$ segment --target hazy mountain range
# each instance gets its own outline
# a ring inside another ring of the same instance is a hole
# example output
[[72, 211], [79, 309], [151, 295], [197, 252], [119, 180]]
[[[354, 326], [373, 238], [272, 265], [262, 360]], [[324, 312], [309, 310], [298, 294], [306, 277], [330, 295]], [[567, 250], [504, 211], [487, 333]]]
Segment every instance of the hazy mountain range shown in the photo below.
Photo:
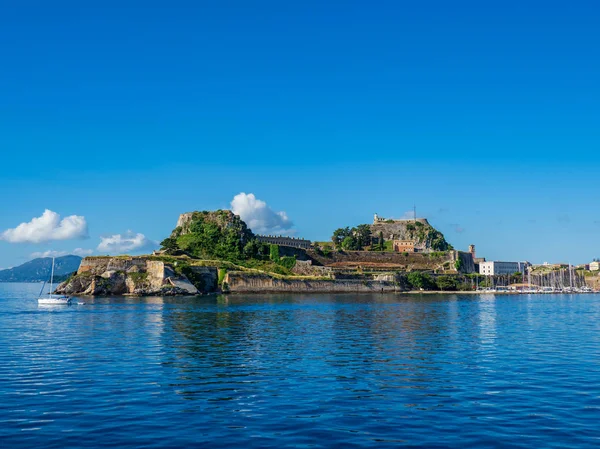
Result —
[[[0, 270], [0, 282], [33, 282], [48, 281], [51, 274], [52, 262], [52, 258], [36, 258], [19, 266], [4, 270]], [[80, 256], [68, 255], [55, 258], [55, 280], [58, 278], [63, 278], [67, 275], [77, 270], [82, 259]]]

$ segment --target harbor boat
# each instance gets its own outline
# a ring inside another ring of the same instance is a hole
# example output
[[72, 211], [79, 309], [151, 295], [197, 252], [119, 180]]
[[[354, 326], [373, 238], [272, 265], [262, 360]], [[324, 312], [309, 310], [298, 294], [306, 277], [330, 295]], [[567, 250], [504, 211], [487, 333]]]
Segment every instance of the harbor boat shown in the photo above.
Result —
[[38, 304], [43, 305], [69, 305], [72, 301], [70, 297], [65, 295], [58, 295], [52, 294], [52, 290], [54, 273], [55, 258], [53, 256], [52, 261], [52, 267], [50, 281], [50, 285], [49, 292], [47, 296], [42, 296], [43, 291], [45, 284], [43, 285], [38, 298]]
[[43, 305], [67, 305], [71, 304], [72, 299], [68, 296], [64, 295], [54, 295], [50, 294], [43, 297], [38, 298], [38, 304]]

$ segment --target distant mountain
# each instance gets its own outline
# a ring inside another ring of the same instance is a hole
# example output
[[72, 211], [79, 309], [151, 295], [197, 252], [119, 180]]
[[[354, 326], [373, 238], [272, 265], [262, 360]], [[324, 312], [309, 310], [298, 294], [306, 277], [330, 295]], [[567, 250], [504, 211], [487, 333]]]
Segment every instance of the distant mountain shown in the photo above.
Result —
[[[37, 258], [16, 267], [10, 269], [0, 270], [0, 282], [31, 282], [48, 281], [50, 277], [52, 265], [52, 258]], [[55, 258], [55, 279], [62, 278], [71, 273], [78, 270], [82, 258], [78, 256], [70, 255]]]

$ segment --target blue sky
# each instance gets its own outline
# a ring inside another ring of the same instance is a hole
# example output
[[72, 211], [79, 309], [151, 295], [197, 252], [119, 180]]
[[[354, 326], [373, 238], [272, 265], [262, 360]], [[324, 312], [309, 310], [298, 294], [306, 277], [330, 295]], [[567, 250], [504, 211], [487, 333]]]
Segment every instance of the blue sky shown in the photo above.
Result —
[[275, 212], [284, 211], [298, 236], [325, 241], [336, 227], [371, 222], [373, 213], [399, 218], [416, 203], [418, 214], [429, 218], [457, 249], [476, 243], [478, 254], [492, 260], [568, 261], [578, 264], [599, 256], [600, 211], [597, 207], [600, 130], [600, 69], [599, 40], [600, 7], [593, 2], [327, 2], [110, 2], [28, 2], [4, 6], [0, 15], [1, 69], [0, 74], [0, 233], [40, 216], [46, 208], [61, 216], [83, 216], [88, 227], [71, 240], [53, 240], [31, 243], [0, 240], [0, 268], [21, 264], [35, 252], [85, 250], [97, 252], [99, 243], [116, 252], [123, 241], [150, 244], [167, 236], [182, 211], [229, 208], [234, 195], [251, 192]]

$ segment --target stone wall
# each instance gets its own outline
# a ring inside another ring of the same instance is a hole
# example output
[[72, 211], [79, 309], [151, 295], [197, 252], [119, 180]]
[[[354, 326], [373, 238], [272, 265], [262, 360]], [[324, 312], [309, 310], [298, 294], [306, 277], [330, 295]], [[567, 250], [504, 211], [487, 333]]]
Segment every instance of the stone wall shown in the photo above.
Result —
[[309, 240], [298, 238], [281, 236], [261, 235], [256, 235], [257, 240], [262, 243], [273, 244], [281, 246], [287, 246], [297, 248], [301, 248], [308, 249], [311, 245], [311, 241]]
[[140, 257], [127, 257], [121, 256], [119, 257], [85, 257], [81, 262], [77, 274], [88, 272], [95, 275], [99, 275], [106, 271], [130, 271], [133, 267], [137, 267], [139, 269], [145, 269], [146, 267], [147, 259]]
[[360, 263], [394, 265], [399, 270], [431, 270], [438, 269], [445, 263], [450, 264], [454, 260], [451, 253], [407, 253], [387, 252], [365, 251], [333, 251], [327, 256], [317, 253], [313, 250], [308, 250], [307, 255], [321, 265], [327, 266], [346, 263], [352, 263], [360, 265]]
[[332, 277], [333, 270], [329, 267], [314, 265], [311, 260], [304, 261], [302, 260], [297, 260], [295, 265], [291, 271], [297, 275], [310, 276], [320, 276]]
[[253, 274], [241, 272], [228, 272], [225, 278], [230, 292], [235, 293], [262, 293], [285, 292], [308, 292], [319, 293], [323, 292], [334, 293], [348, 292], [357, 293], [396, 292], [407, 291], [403, 287], [391, 281], [387, 280], [370, 281], [364, 280], [317, 280], [295, 279], [280, 279], [261, 274]]

